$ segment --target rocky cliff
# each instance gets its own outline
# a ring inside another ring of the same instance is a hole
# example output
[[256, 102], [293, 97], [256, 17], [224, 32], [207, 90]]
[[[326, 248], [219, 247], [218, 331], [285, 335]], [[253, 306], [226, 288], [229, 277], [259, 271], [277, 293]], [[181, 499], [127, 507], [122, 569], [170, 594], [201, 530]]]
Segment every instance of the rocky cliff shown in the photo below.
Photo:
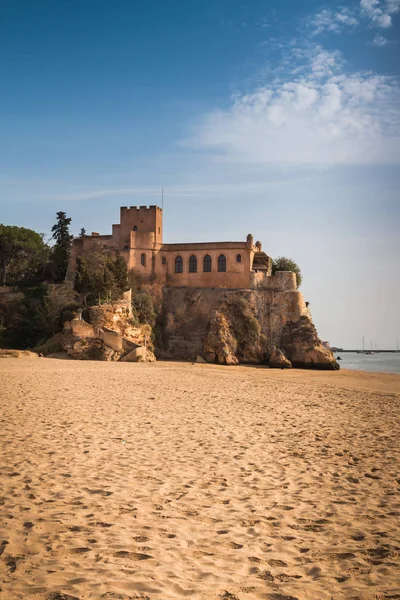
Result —
[[272, 367], [286, 368], [291, 367], [326, 369], [340, 369], [332, 353], [323, 346], [319, 338], [301, 293], [296, 290], [284, 291], [275, 288], [270, 284], [269, 289], [245, 290], [198, 289], [184, 288], [168, 288], [164, 289], [163, 326], [165, 335], [163, 347], [157, 349], [157, 354], [162, 358], [174, 358], [194, 360], [199, 355], [209, 362], [231, 365], [242, 363], [255, 364], [268, 364]]

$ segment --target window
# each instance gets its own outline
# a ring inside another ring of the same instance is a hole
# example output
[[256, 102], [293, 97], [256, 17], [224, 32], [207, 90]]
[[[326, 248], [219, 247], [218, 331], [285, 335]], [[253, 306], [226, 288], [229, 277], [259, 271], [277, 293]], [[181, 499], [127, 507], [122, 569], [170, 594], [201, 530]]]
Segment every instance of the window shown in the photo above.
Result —
[[166, 265], [167, 261], [165, 256], [163, 256], [162, 259], [162, 264], [165, 265]]
[[182, 273], [183, 271], [183, 260], [181, 256], [177, 256], [175, 259], [175, 273]]
[[128, 251], [130, 249], [128, 245], [125, 245], [124, 248], [125, 251]]
[[222, 253], [218, 258], [218, 272], [226, 272], [226, 258]]
[[242, 262], [242, 258], [241, 254], [237, 254], [236, 259], [237, 263], [241, 263]]
[[212, 261], [210, 256], [208, 255], [206, 255], [203, 260], [203, 271], [206, 272], [211, 272], [212, 268]]
[[133, 227], [133, 231], [138, 231], [138, 227], [136, 225]]
[[158, 228], [158, 232], [160, 235], [161, 231], [161, 229], [159, 226]]
[[141, 264], [144, 266], [146, 266], [146, 256], [143, 252], [141, 255]]
[[196, 256], [192, 255], [191, 255], [189, 259], [189, 273], [196, 273], [197, 271], [197, 260]]

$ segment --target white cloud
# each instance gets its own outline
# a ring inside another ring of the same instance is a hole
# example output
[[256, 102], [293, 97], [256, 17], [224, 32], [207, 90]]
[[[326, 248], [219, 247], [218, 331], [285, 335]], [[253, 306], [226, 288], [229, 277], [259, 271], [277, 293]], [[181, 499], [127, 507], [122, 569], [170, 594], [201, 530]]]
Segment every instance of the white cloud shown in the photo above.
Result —
[[371, 41], [372, 45], [373, 45], [377, 47], [382, 47], [386, 46], [390, 43], [388, 39], [383, 36], [382, 36], [379, 34], [377, 34], [374, 38], [372, 42]]
[[311, 36], [316, 36], [326, 32], [335, 33], [340, 33], [346, 29], [351, 30], [357, 27], [360, 23], [361, 18], [368, 19], [370, 25], [376, 27], [385, 29], [391, 27], [392, 23], [392, 16], [400, 11], [400, 0], [360, 0], [358, 12], [353, 8], [341, 7], [337, 10], [326, 8], [321, 10], [306, 20], [306, 26], [312, 29]]
[[[262, 85], [252, 92], [234, 97], [228, 110], [218, 110], [205, 115], [196, 129], [189, 143], [197, 148], [211, 150], [215, 160], [271, 165], [288, 165], [332, 166], [343, 164], [369, 164], [398, 163], [400, 159], [399, 87], [397, 81], [391, 78], [370, 73], [345, 74], [336, 53], [331, 54], [316, 45], [312, 52], [308, 50], [308, 64], [298, 69], [299, 75], [290, 74]], [[296, 48], [293, 53], [298, 57], [301, 52]]]
[[387, 0], [384, 3], [379, 0], [360, 0], [360, 4], [361, 14], [367, 17], [370, 21], [372, 25], [382, 28], [389, 28], [392, 24], [392, 15], [400, 11], [400, 0]]
[[308, 25], [314, 29], [312, 35], [318, 35], [326, 31], [338, 33], [346, 27], [356, 27], [359, 23], [358, 19], [350, 9], [346, 8], [342, 8], [338, 11], [328, 9], [324, 9], [317, 13], [309, 20]]

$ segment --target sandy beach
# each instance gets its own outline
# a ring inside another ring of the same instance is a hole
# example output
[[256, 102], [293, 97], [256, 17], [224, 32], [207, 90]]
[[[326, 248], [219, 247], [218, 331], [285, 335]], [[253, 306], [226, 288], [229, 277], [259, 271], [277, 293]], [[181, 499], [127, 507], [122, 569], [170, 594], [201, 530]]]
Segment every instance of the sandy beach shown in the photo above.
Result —
[[400, 599], [400, 375], [351, 372], [276, 371], [260, 368], [165, 363], [145, 364], [80, 362], [34, 358], [0, 359], [0, 599], [60, 600], [91, 599], [120, 600], [136, 599], [273, 600]]

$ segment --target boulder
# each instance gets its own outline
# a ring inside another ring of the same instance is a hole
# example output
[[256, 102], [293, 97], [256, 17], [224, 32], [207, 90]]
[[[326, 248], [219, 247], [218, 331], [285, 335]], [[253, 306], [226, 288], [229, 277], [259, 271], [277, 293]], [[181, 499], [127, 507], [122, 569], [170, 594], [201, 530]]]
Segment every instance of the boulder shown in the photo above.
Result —
[[291, 362], [289, 361], [281, 350], [274, 345], [273, 344], [268, 363], [268, 366], [272, 368], [291, 368], [292, 366]]
[[205, 352], [207, 351], [203, 352], [203, 356], [206, 362], [212, 364], [216, 363], [217, 359], [217, 356], [215, 352], [209, 352], [211, 351]]
[[114, 359], [114, 355], [115, 353], [113, 349], [105, 345], [101, 340], [94, 338], [78, 338], [74, 337], [71, 341], [65, 340], [63, 345], [68, 355], [77, 360], [92, 360], [109, 361]]
[[201, 355], [197, 355], [196, 360], [195, 358], [195, 363], [207, 364], [205, 363], [207, 362]]
[[337, 362], [331, 350], [323, 346], [321, 341], [318, 336], [314, 325], [308, 316], [301, 316], [299, 320], [295, 322], [288, 322], [283, 329], [282, 332], [279, 346], [284, 352], [286, 356], [291, 362], [293, 367], [329, 370], [339, 370], [340, 366]]

